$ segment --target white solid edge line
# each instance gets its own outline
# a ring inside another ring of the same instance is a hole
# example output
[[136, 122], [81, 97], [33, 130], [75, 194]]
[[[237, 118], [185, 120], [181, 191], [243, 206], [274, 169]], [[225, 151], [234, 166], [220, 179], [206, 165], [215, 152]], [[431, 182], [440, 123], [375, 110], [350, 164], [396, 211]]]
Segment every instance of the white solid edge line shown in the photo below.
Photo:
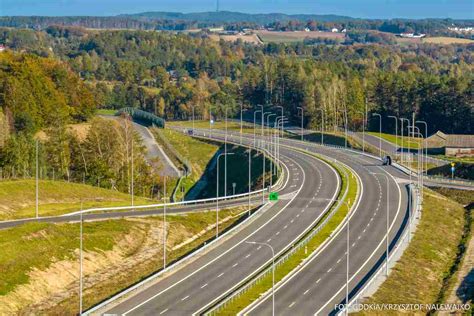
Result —
[[[339, 175], [333, 167], [325, 161], [311, 154], [290, 146], [284, 146], [287, 148], [292, 149], [296, 149], [298, 152], [317, 160], [328, 166], [331, 171], [336, 175], [337, 183], [336, 189], [332, 197], [323, 211], [311, 224], [307, 229], [296, 237], [289, 245], [292, 245], [296, 241], [300, 239], [310, 228], [314, 226], [327, 211], [332, 204], [334, 199], [340, 190], [340, 179]], [[211, 302], [202, 307], [192, 314], [194, 315], [197, 314], [211, 305], [232, 290], [232, 288], [215, 299]], [[250, 274], [254, 274], [255, 272], [271, 262], [271, 259], [264, 264], [255, 270]], [[275, 255], [276, 257], [280, 255], [286, 249], [282, 249], [279, 253]], [[301, 168], [303, 172], [303, 179], [305, 179], [305, 171]]]
[[[321, 245], [322, 247], [317, 249], [315, 253], [309, 257], [309, 260], [305, 261], [301, 267], [294, 273], [280, 283], [276, 285], [275, 292], [277, 292], [287, 283], [296, 276], [310, 264], [314, 259], [320, 255], [323, 250], [327, 248], [330, 243], [338, 236], [346, 225], [348, 221], [352, 218], [359, 208], [360, 203], [364, 190], [363, 184], [358, 174], [350, 167], [343, 163], [338, 161], [341, 164], [353, 171], [356, 175], [361, 185], [361, 191], [358, 197], [357, 204], [352, 207], [354, 211], [349, 213], [349, 217], [346, 218], [342, 224], [338, 225], [336, 233], [330, 237], [327, 241]], [[261, 299], [256, 300], [250, 305], [239, 313], [238, 315], [246, 315], [271, 297], [266, 293], [267, 295]], [[326, 154], [322, 156], [327, 157]], [[319, 279], [317, 283], [321, 280]]]
[[[193, 272], [167, 288], [157, 293], [146, 300], [136, 305], [132, 308], [123, 313], [122, 315], [126, 315], [159, 296], [192, 276], [206, 267], [216, 261], [229, 252], [244, 242], [251, 236], [258, 232], [258, 231], [264, 227], [283, 211], [286, 207], [297, 195], [294, 196], [284, 207], [265, 223], [249, 235], [245, 237], [239, 242], [209, 262]], [[287, 180], [290, 178], [290, 174], [288, 174]], [[303, 186], [301, 186], [298, 192], [300, 191]]]
[[[181, 264], [185, 260], [190, 258], [200, 253], [211, 246], [213, 246], [216, 242], [221, 240], [224, 236], [228, 236], [228, 235], [236, 230], [240, 226], [236, 226], [219, 237], [219, 238], [212, 241], [208, 244], [179, 261], [169, 266], [165, 269], [157, 272], [144, 280], [129, 288], [121, 292], [107, 300], [96, 306], [84, 312], [84, 315], [89, 315], [94, 312], [104, 307], [134, 290], [138, 288], [144, 284], [160, 276], [165, 272], [170, 270]], [[281, 188], [285, 188], [288, 184], [290, 176], [290, 171], [286, 164], [282, 164], [287, 171], [287, 175], [285, 183]], [[270, 203], [267, 203], [261, 207], [261, 209], [265, 208]], [[252, 216], [246, 220], [246, 222], [251, 218], [255, 218]]]
[[[375, 249], [367, 259], [360, 267], [357, 271], [353, 273], [351, 278], [349, 280], [349, 284], [357, 275], [365, 266], [372, 258], [379, 249], [380, 247], [384, 242], [387, 235], [387, 233], [386, 232], [380, 242]], [[382, 170], [390, 176], [396, 185], [398, 190], [399, 201], [398, 204], [398, 209], [389, 228], [389, 234], [395, 224], [397, 218], [401, 208], [401, 198], [402, 196], [400, 187], [393, 176], [388, 172], [381, 168], [380, 169]], [[347, 287], [344, 284], [326, 303], [314, 314], [318, 315], [328, 304], [332, 302], [337, 295], [340, 295], [338, 294]]]

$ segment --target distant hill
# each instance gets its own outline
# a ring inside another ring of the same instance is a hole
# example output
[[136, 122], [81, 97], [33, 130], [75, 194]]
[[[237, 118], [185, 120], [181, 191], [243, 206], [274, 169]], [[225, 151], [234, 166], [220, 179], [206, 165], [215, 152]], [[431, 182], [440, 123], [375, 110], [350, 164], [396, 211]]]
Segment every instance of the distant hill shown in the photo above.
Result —
[[134, 14], [124, 14], [119, 16], [124, 17], [128, 17], [146, 21], [167, 20], [195, 21], [213, 23], [233, 23], [246, 22], [260, 24], [267, 24], [275, 22], [281, 22], [293, 20], [305, 21], [314, 20], [325, 22], [342, 22], [356, 19], [348, 16], [330, 15], [300, 14], [291, 15], [280, 13], [257, 14], [253, 14], [225, 11], [220, 11], [218, 12], [183, 13], [171, 12], [146, 12]]
[[337, 15], [297, 14], [270, 13], [266, 14], [254, 14], [225, 11], [213, 12], [184, 13], [174, 12], [147, 12], [132, 14], [125, 14], [113, 16], [63, 16], [59, 17], [49, 16], [0, 16], [0, 27], [29, 28], [40, 30], [55, 25], [81, 27], [99, 29], [130, 29], [179, 31], [223, 26], [228, 30], [239, 30], [243, 28], [253, 28], [266, 27], [281, 31], [290, 31], [303, 30], [307, 27], [311, 30], [330, 31], [333, 27], [340, 28], [346, 28], [350, 30], [375, 30], [393, 33], [414, 32], [440, 36], [470, 37], [469, 33], [462, 34], [449, 31], [448, 27], [455, 25], [459, 27], [474, 27], [474, 20], [432, 19], [422, 19], [418, 20], [406, 19], [363, 19]]

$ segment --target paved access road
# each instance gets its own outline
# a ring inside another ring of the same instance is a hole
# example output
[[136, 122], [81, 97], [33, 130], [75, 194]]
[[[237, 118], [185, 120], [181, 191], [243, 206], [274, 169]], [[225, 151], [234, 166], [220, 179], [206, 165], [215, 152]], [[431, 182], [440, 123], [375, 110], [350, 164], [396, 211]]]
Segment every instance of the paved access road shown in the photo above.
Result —
[[[98, 213], [83, 213], [83, 221], [91, 221], [120, 218], [133, 217], [142, 217], [159, 215], [163, 215], [163, 208], [153, 208], [146, 210], [139, 210], [117, 211]], [[75, 214], [73, 215], [64, 215], [22, 219], [5, 221], [0, 221], [0, 229], [15, 227], [23, 224], [32, 222], [55, 223], [75, 222], [80, 220], [80, 215]], [[211, 203], [195, 204], [191, 204], [180, 206], [175, 206], [167, 207], [166, 211], [168, 215], [183, 213], [212, 210], [216, 209], [216, 202]], [[232, 208], [230, 207], [244, 206], [248, 205], [248, 197], [231, 200], [219, 201], [219, 209]], [[256, 195], [251, 197], [250, 203], [252, 208], [253, 207], [261, 204], [262, 199], [260, 195]]]
[[292, 149], [282, 148], [281, 152], [283, 160], [289, 167], [289, 183], [280, 195], [288, 197], [280, 200], [272, 205], [241, 230], [228, 238], [223, 244], [200, 257], [191, 263], [170, 275], [163, 278], [145, 290], [124, 300], [116, 306], [102, 312], [109, 314], [152, 315], [190, 315], [199, 311], [270, 261], [272, 257], [261, 247], [244, 242], [247, 241], [267, 242], [272, 245], [277, 253], [288, 247], [305, 232], [312, 227], [330, 205], [328, 201], [315, 201], [310, 209], [307, 204], [310, 199], [315, 198], [334, 199], [339, 191], [340, 180], [335, 170], [326, 163]]

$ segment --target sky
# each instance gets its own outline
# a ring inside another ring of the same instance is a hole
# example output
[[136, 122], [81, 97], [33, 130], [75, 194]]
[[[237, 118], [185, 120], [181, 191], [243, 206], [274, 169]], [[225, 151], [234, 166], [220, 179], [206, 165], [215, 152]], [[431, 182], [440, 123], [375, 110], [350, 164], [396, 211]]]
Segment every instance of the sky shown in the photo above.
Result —
[[[279, 13], [296, 14], [300, 13], [317, 14], [333, 14], [364, 18], [441, 18], [474, 19], [474, 0], [220, 0], [220, 10], [250, 13]], [[216, 5], [216, 0], [0, 0], [0, 16], [15, 15], [38, 15], [57, 16], [82, 15], [107, 16], [128, 13], [135, 13], [148, 11], [195, 12], [215, 11]]]

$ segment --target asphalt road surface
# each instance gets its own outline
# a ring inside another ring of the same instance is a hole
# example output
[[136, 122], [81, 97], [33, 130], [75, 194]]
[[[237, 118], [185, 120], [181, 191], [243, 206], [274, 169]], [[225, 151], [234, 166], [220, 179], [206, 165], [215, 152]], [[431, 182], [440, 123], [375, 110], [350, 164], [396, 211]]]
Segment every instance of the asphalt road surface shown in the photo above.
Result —
[[340, 180], [334, 169], [324, 162], [291, 149], [282, 148], [281, 152], [283, 159], [289, 168], [289, 183], [280, 195], [286, 195], [292, 193], [290, 198], [279, 200], [247, 226], [227, 240], [220, 246], [210, 251], [193, 262], [149, 287], [145, 290], [123, 301], [116, 306], [104, 312], [108, 314], [157, 315], [189, 315], [199, 311], [224, 293], [230, 290], [242, 280], [250, 276], [253, 272], [266, 265], [271, 259], [268, 252], [258, 246], [246, 243], [245, 241], [267, 242], [272, 245], [277, 253], [287, 248], [303, 234], [312, 227], [330, 205], [329, 201], [315, 201], [310, 209], [306, 205], [313, 197], [328, 199], [336, 198], [339, 188]]

